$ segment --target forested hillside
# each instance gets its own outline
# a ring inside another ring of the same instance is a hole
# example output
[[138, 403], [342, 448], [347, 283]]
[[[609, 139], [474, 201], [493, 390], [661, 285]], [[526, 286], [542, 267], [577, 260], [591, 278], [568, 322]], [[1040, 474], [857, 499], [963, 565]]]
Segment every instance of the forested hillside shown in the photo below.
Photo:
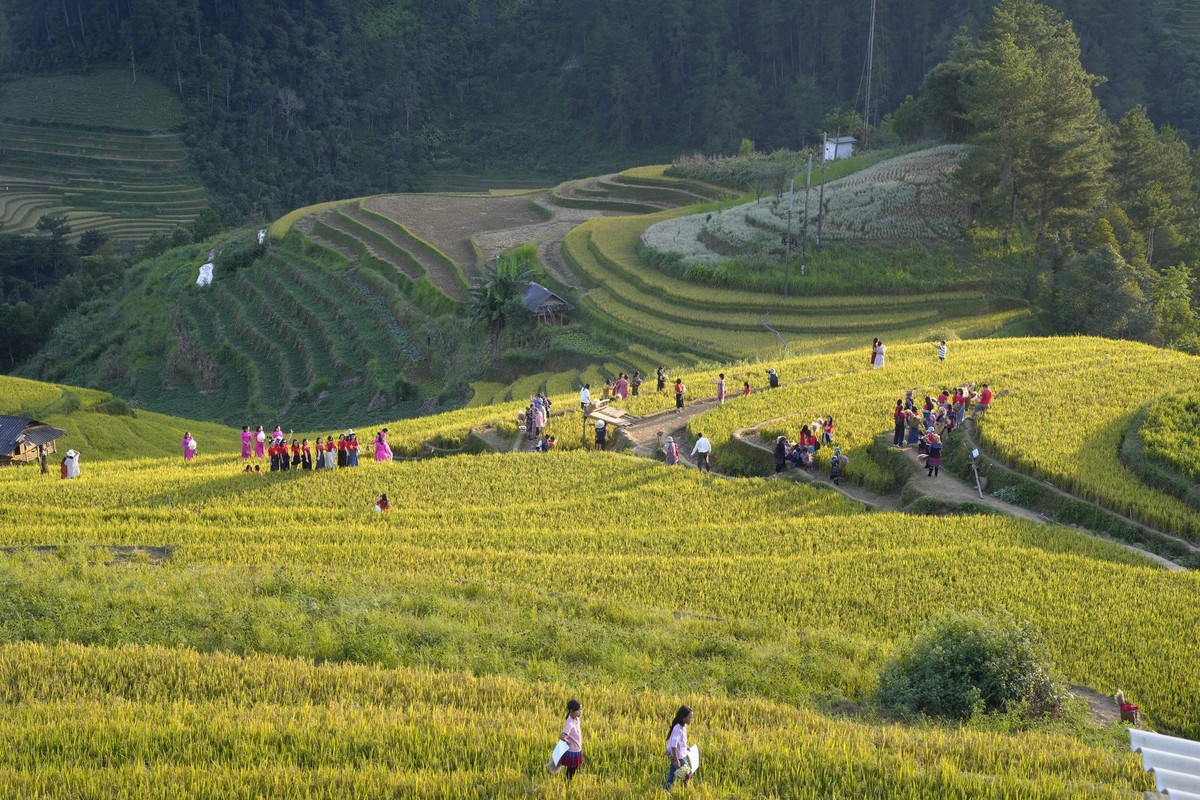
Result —
[[[255, 212], [267, 217], [321, 199], [422, 188], [438, 175], [465, 171], [566, 178], [628, 165], [637, 153], [658, 158], [684, 150], [729, 151], [745, 136], [766, 150], [812, 142], [830, 110], [862, 108], [869, 2], [824, 3], [813, 0], [672, 0], [656, 3], [577, 0], [415, 0], [411, 2], [328, 0], [79, 0], [61, 4], [30, 0], [1, 0], [8, 34], [0, 49], [6, 71], [28, 75], [116, 64], [134, 74], [153, 75], [173, 87], [188, 108], [187, 141], [219, 212], [231, 220]], [[1142, 102], [1156, 123], [1169, 122], [1190, 138], [1200, 131], [1200, 113], [1191, 101], [1197, 73], [1197, 25], [1180, 0], [1057, 0], [1081, 37], [1085, 69], [1109, 78], [1096, 92], [1113, 119]], [[942, 3], [932, 0], [880, 1], [872, 86], [874, 122], [895, 108], [951, 50], [957, 32], [978, 30], [990, 17], [993, 0]]]

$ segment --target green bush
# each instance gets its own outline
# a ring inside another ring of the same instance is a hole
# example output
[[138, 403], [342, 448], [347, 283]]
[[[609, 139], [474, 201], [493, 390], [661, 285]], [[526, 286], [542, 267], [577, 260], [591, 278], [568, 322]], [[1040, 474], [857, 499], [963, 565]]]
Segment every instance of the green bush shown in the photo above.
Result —
[[950, 612], [937, 619], [911, 642], [900, 647], [883, 667], [877, 698], [883, 706], [909, 713], [964, 721], [980, 713], [1008, 712], [1022, 707], [1028, 716], [1041, 716], [1055, 712], [1061, 707], [1065, 694], [1053, 681], [1041, 660], [1035, 631], [1026, 623], [1018, 623], [1007, 615], [988, 617], [981, 614]]

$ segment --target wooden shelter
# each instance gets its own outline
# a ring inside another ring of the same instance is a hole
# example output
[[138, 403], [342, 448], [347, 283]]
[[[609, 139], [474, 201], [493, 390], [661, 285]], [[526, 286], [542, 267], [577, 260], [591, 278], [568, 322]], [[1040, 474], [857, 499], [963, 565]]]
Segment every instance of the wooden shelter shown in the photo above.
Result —
[[525, 287], [524, 298], [524, 303], [527, 310], [534, 318], [538, 324], [546, 323], [565, 324], [567, 311], [572, 310], [573, 306], [562, 298], [538, 283], [531, 282]]
[[38, 457], [38, 446], [43, 444], [48, 455], [56, 452], [54, 441], [66, 434], [64, 431], [38, 421], [23, 417], [0, 415], [0, 465], [36, 462]]

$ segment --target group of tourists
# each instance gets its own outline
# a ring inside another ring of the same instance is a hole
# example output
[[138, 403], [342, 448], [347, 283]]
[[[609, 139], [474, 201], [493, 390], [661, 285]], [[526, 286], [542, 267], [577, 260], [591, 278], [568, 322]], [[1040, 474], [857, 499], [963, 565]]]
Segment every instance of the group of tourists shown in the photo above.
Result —
[[[773, 453], [776, 473], [782, 473], [790, 467], [813, 473], [816, 452], [824, 446], [833, 445], [836, 426], [834, 418], [830, 416], [818, 418], [809, 424], [802, 427], [796, 440], [791, 442], [786, 435], [780, 435], [776, 440]], [[840, 446], [834, 445], [834, 454], [830, 462], [830, 478], [836, 485], [840, 485], [840, 480], [850, 460], [842, 452]]]
[[[243, 426], [241, 437], [241, 457], [244, 464], [243, 473], [262, 475], [262, 469], [258, 463], [250, 464], [251, 459], [269, 459], [269, 471], [315, 470], [358, 467], [360, 442], [353, 428], [338, 435], [337, 441], [331, 434], [323, 440], [318, 436], [311, 445], [307, 438], [287, 438], [279, 425], [269, 437], [261, 425], [252, 432], [249, 426]], [[375, 462], [392, 461], [393, 454], [387, 440], [388, 429], [384, 428], [375, 434], [372, 443]], [[188, 432], [183, 441], [185, 461], [195, 458], [196, 448], [195, 441]]]
[[[694, 721], [695, 715], [689, 706], [683, 705], [678, 708], [671, 722], [666, 743], [667, 773], [663, 788], [669, 792], [677, 781], [686, 786], [698, 764], [691, 764], [691, 749], [688, 743], [688, 726]], [[545, 768], [554, 774], [565, 770], [566, 780], [571, 781], [583, 763], [582, 732], [581, 722], [582, 706], [578, 700], [572, 699], [566, 703], [566, 716], [559, 738], [560, 743]]]
[[518, 412], [517, 417], [518, 425], [524, 429], [527, 437], [531, 440], [540, 440], [544, 438], [552, 404], [552, 402], [543, 391], [531, 396], [529, 403], [523, 412]]
[[893, 445], [900, 448], [916, 446], [919, 460], [923, 461], [929, 477], [938, 477], [942, 461], [943, 440], [967, 419], [968, 413], [973, 418], [986, 413], [992, 402], [994, 394], [986, 382], [978, 391], [975, 384], [965, 384], [950, 390], [943, 388], [936, 398], [927, 394], [919, 405], [914, 396], [915, 389], [906, 390], [904, 398], [897, 400], [893, 411], [894, 425]]

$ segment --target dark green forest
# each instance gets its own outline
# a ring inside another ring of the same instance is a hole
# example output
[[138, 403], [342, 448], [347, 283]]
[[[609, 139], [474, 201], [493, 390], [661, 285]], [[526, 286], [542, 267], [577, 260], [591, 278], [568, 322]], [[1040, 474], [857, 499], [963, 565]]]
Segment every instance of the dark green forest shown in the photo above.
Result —
[[[138, 0], [0, 0], [8, 32], [0, 53], [9, 74], [39, 74], [114, 64], [173, 86], [189, 111], [186, 136], [218, 212], [229, 222], [255, 216], [266, 218], [315, 200], [424, 187], [439, 173], [466, 172], [565, 178], [690, 151], [730, 152], [746, 137], [765, 151], [812, 142], [832, 109], [862, 109], [870, 0], [666, 0], [650, 3], [627, 0]], [[1200, 15], [1194, 21], [1180, 0], [1055, 0], [1080, 35], [1084, 68], [1107, 79], [1095, 92], [1111, 119], [1142, 103], [1155, 124], [1169, 123], [1189, 142], [1200, 134], [1200, 106], [1196, 105]], [[872, 85], [873, 123], [919, 90], [926, 73], [951, 53], [957, 33], [975, 33], [989, 22], [994, 0], [879, 0]]]

